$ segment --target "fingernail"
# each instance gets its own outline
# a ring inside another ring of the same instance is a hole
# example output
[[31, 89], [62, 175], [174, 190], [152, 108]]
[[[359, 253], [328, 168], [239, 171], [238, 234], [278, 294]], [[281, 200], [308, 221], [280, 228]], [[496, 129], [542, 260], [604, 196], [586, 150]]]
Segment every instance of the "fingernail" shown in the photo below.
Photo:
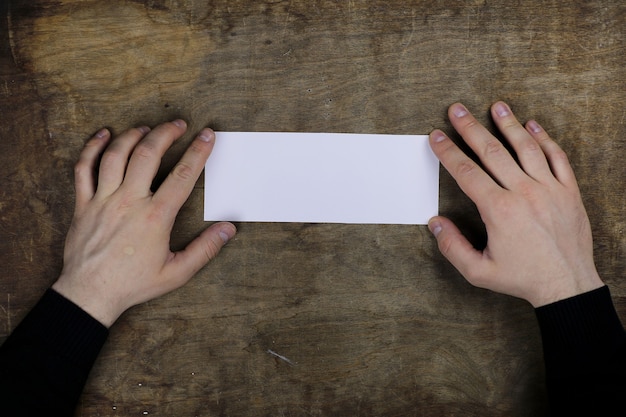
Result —
[[224, 227], [219, 231], [219, 235], [222, 240], [223, 240], [224, 244], [228, 243], [234, 236], [236, 232], [235, 230], [234, 230], [230, 227]]
[[186, 123], [185, 121], [180, 119], [175, 119], [177, 120], [172, 121], [172, 123], [181, 128], [186, 128]]
[[446, 135], [442, 132], [440, 131], [436, 131], [432, 133], [432, 137], [434, 142], [439, 143], [445, 140], [446, 139]]
[[527, 125], [528, 125], [529, 129], [534, 133], [538, 133], [542, 132], [543, 129], [541, 127], [536, 121], [532, 120], [530, 120]]
[[214, 134], [212, 130], [208, 129], [203, 129], [198, 136], [200, 140], [207, 143], [211, 142], [214, 138]]
[[455, 116], [460, 118], [465, 116], [468, 114], [468, 110], [462, 105], [461, 104], [457, 104], [453, 106], [452, 111], [452, 112]]
[[433, 221], [428, 224], [429, 229], [434, 236], [437, 237], [440, 233], [442, 231], [442, 227], [440, 222], [438, 221]]
[[499, 102], [495, 104], [494, 109], [496, 113], [499, 117], [504, 117], [510, 115], [510, 111], [509, 107], [505, 104], [501, 102]]
[[152, 130], [147, 126], [141, 126], [137, 128], [141, 133], [145, 135], [146, 134]]
[[102, 129], [96, 133], [95, 137], [99, 138], [100, 139], [107, 137], [109, 133], [108, 129], [104, 128]]

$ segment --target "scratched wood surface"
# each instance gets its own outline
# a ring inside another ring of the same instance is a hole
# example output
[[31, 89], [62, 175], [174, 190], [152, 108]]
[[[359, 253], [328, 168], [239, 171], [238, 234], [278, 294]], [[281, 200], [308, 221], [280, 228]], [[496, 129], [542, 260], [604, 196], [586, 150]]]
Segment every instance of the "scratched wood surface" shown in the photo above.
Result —
[[[613, 292], [620, 316], [626, 320], [624, 206], [626, 93], [625, 8], [623, 0], [579, 1], [456, 2], [404, 0], [265, 0], [27, 1], [3, 0], [0, 27], [0, 252], [4, 271], [0, 275], [0, 342], [11, 332], [60, 271], [62, 246], [73, 208], [72, 167], [85, 140], [103, 125], [118, 133], [127, 127], [184, 117], [190, 124], [189, 133], [163, 161], [164, 172], [181, 155], [192, 134], [207, 125], [222, 130], [391, 133], [427, 133], [435, 127], [451, 130], [445, 115], [448, 104], [461, 99], [489, 126], [488, 105], [499, 98], [508, 101], [521, 119], [537, 118], [567, 151], [576, 170], [593, 227], [598, 268]], [[114, 327], [89, 380], [77, 416], [348, 416], [539, 416], [547, 413], [541, 345], [533, 310], [525, 302], [470, 287], [440, 255], [425, 226], [377, 226], [306, 224], [239, 224], [239, 236], [185, 288], [127, 312]], [[477, 244], [485, 240], [476, 211], [447, 175], [442, 174], [440, 210], [458, 221]], [[181, 247], [206, 226], [202, 220], [202, 184], [201, 180], [175, 226], [172, 246]]]

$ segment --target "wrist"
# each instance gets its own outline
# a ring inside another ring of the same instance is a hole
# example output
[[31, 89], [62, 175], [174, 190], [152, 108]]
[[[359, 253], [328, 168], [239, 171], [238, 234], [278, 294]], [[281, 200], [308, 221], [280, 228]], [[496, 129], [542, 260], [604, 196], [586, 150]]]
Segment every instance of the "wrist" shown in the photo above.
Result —
[[555, 281], [551, 287], [539, 288], [540, 292], [527, 300], [536, 308], [550, 304], [585, 293], [595, 290], [605, 285], [597, 273], [595, 269], [580, 279], [573, 279], [569, 278]]
[[124, 310], [117, 307], [105, 297], [102, 297], [99, 290], [92, 288], [88, 288], [77, 281], [68, 279], [62, 275], [52, 286], [52, 289], [79, 307], [88, 314], [107, 328], [110, 328], [113, 323], [117, 320]]

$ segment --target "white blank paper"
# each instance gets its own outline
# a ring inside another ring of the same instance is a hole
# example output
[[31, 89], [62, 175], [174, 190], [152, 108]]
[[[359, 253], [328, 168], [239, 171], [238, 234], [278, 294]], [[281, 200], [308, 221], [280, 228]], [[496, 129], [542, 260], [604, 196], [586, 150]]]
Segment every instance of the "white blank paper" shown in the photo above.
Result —
[[439, 163], [428, 144], [428, 137], [424, 135], [379, 135], [326, 133], [216, 132], [216, 144], [205, 168], [205, 197], [204, 220], [209, 221], [333, 223], [388, 224], [426, 224], [429, 218], [438, 213], [438, 191]]

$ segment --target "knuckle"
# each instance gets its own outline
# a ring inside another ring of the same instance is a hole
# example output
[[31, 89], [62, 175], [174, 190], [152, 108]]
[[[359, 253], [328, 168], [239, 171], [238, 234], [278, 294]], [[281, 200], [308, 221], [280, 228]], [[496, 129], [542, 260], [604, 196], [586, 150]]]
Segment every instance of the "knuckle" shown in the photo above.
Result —
[[183, 181], [190, 181], [195, 180], [196, 176], [194, 171], [191, 166], [183, 162], [179, 162], [172, 171], [172, 175], [177, 179]]
[[122, 157], [119, 151], [114, 148], [112, 148], [108, 150], [102, 155], [100, 162], [100, 166], [106, 169], [112, 165], [116, 164], [118, 160], [120, 160]]
[[520, 193], [524, 200], [532, 202], [536, 200], [537, 196], [537, 191], [534, 185], [528, 182], [523, 182], [518, 185], [518, 192]]
[[136, 147], [133, 154], [142, 159], [151, 159], [157, 157], [157, 152], [154, 146], [148, 142], [140, 142]]
[[499, 129], [505, 136], [510, 135], [516, 135], [527, 134], [527, 132], [514, 115], [510, 114], [511, 115], [499, 119], [499, 123], [500, 127]]
[[474, 162], [468, 159], [467, 160], [461, 161], [457, 166], [455, 172], [456, 176], [469, 176], [473, 174], [476, 170], [477, 166]]
[[485, 155], [490, 156], [497, 156], [501, 155], [504, 150], [504, 148], [502, 144], [497, 140], [493, 139], [488, 141], [485, 145], [484, 150]]
[[507, 217], [516, 206], [516, 205], [510, 198], [504, 197], [496, 197], [498, 198], [493, 198], [491, 202], [490, 213], [495, 214]]
[[501, 130], [505, 130], [519, 127], [519, 123], [516, 118], [507, 117], [505, 116], [504, 118], [500, 119], [501, 121]]
[[474, 117], [468, 117], [464, 125], [464, 128], [467, 129], [473, 129], [481, 125], [480, 124]]
[[198, 141], [194, 141], [189, 145], [188, 150], [193, 153], [205, 153], [205, 146], [202, 146]]
[[523, 152], [531, 153], [535, 153], [539, 151], [540, 147], [538, 143], [534, 140], [528, 140], [524, 142], [523, 147]]
[[212, 259], [216, 257], [220, 250], [220, 246], [213, 240], [211, 239], [207, 239], [204, 243], [203, 247], [203, 251], [207, 262], [212, 260]]
[[170, 216], [170, 211], [166, 205], [167, 204], [155, 204], [150, 212], [149, 211], [148, 220], [149, 222], [155, 224], [160, 224], [167, 220]]
[[539, 144], [535, 139], [531, 138], [524, 139], [526, 140], [521, 141], [521, 145], [519, 147], [521, 152], [530, 153], [535, 153], [541, 150], [541, 146]]
[[535, 140], [541, 143], [545, 143], [552, 142], [552, 140], [548, 134], [544, 131], [541, 132], [541, 133], [534, 136]]
[[554, 158], [554, 160], [566, 163], [569, 163], [569, 159], [566, 153], [561, 149], [559, 148], [552, 152], [552, 158]]
[[74, 173], [75, 177], [80, 177], [84, 175], [91, 174], [91, 165], [85, 160], [84, 159], [80, 159], [74, 166]]

